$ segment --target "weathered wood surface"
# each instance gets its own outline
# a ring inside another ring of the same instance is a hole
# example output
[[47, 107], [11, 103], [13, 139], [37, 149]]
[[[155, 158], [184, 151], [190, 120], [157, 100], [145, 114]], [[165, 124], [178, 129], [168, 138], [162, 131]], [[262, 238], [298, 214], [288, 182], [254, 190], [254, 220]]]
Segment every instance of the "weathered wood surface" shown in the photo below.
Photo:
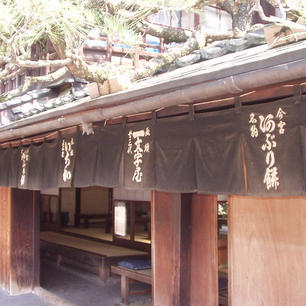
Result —
[[111, 271], [112, 273], [117, 274], [121, 276], [121, 294], [122, 304], [124, 305], [128, 305], [128, 300], [129, 296], [134, 295], [138, 295], [142, 294], [147, 293], [147, 290], [135, 291], [131, 291], [130, 288], [130, 284], [132, 281], [136, 281], [141, 282], [148, 284], [152, 284], [152, 271], [151, 269], [141, 270], [133, 270], [118, 266], [111, 266]]
[[218, 266], [223, 265], [227, 265], [228, 261], [228, 254], [227, 237], [225, 237], [223, 238], [218, 240]]
[[218, 244], [217, 221], [217, 196], [193, 194], [192, 203], [192, 221], [191, 226], [192, 230], [191, 247], [191, 266], [190, 289], [190, 305], [197, 306], [218, 306]]
[[306, 197], [263, 198], [235, 196], [230, 198], [229, 227], [229, 270], [230, 292], [230, 306], [256, 306], [260, 305], [279, 306], [306, 305], [306, 233], [305, 229], [306, 219]]
[[0, 280], [2, 288], [11, 294], [18, 294], [32, 291], [34, 287], [39, 285], [39, 229], [39, 194], [28, 190], [24, 190], [1, 187], [0, 190], [0, 255]]
[[105, 227], [106, 229], [106, 233], [110, 233], [111, 224], [112, 216], [109, 214], [86, 214], [82, 213], [82, 214], [75, 213], [75, 218], [76, 222], [75, 222], [78, 226], [75, 227], [78, 227], [80, 224], [81, 222], [79, 221], [83, 219], [84, 221], [83, 225], [86, 230], [89, 226], [89, 220], [103, 219], [106, 223]]
[[160, 192], [154, 192], [152, 206], [152, 247], [153, 269], [153, 298], [155, 306], [179, 306], [188, 305], [189, 301], [189, 258], [190, 236], [190, 226], [191, 212], [190, 207], [191, 199], [191, 195]]
[[129, 269], [119, 266], [111, 266], [111, 271], [112, 273], [120, 275], [124, 275], [131, 279], [141, 282], [149, 284], [152, 284], [152, 269], [138, 270], [133, 270]]
[[183, 306], [187, 305], [198, 306], [218, 306], [218, 247], [217, 224], [217, 200], [215, 196], [202, 195], [196, 194], [182, 194], [154, 192], [152, 209], [153, 235], [152, 251], [153, 261], [154, 306]]
[[12, 221], [11, 250], [11, 292], [30, 292], [35, 286], [39, 285], [39, 255], [38, 251], [39, 245], [38, 235], [39, 231], [39, 205], [37, 193], [32, 191], [13, 188], [11, 197], [12, 209], [11, 223]]
[[0, 187], [0, 242], [1, 240], [0, 247], [0, 280], [1, 286], [4, 290], [9, 291], [10, 267], [10, 251], [11, 229], [11, 208], [10, 210], [11, 195], [10, 188], [6, 187]]

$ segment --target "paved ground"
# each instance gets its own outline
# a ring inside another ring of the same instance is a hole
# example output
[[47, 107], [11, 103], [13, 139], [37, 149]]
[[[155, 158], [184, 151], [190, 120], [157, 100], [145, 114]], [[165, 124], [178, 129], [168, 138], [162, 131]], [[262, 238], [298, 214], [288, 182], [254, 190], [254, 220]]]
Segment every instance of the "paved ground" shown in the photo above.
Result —
[[[0, 290], [0, 305], [3, 306], [64, 306], [117, 306], [121, 305], [120, 300], [120, 281], [119, 277], [114, 277], [109, 281], [105, 283], [98, 277], [94, 275], [85, 273], [74, 269], [59, 267], [52, 263], [47, 262], [43, 262], [41, 266], [41, 288], [36, 288], [33, 294], [26, 294], [19, 296], [9, 296], [4, 292]], [[136, 297], [131, 298], [129, 306], [151, 306], [151, 298], [148, 296]]]

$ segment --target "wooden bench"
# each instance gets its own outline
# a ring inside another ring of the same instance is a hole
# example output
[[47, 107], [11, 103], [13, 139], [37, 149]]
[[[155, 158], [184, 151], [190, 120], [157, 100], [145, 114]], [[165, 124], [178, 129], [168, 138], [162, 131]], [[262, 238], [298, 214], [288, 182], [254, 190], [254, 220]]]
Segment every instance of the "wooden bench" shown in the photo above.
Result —
[[148, 253], [123, 247], [116, 246], [109, 243], [98, 242], [71, 236], [55, 232], [40, 232], [41, 252], [41, 256], [54, 260], [59, 264], [66, 264], [80, 268], [99, 275], [104, 280], [108, 279], [110, 275], [110, 266], [123, 259], [130, 258], [147, 258], [149, 257]]
[[75, 226], [78, 227], [79, 227], [80, 224], [82, 219], [84, 220], [84, 228], [88, 228], [89, 226], [89, 220], [96, 219], [105, 219], [106, 224], [105, 228], [105, 232], [109, 234], [111, 230], [112, 216], [111, 214], [75, 214]]
[[119, 266], [113, 265], [111, 267], [111, 272], [115, 274], [117, 274], [121, 276], [121, 294], [122, 304], [124, 305], [128, 305], [128, 300], [129, 296], [143, 294], [148, 293], [148, 290], [134, 291], [130, 291], [130, 286], [131, 282], [136, 281], [152, 285], [152, 269], [138, 270], [134, 270]]

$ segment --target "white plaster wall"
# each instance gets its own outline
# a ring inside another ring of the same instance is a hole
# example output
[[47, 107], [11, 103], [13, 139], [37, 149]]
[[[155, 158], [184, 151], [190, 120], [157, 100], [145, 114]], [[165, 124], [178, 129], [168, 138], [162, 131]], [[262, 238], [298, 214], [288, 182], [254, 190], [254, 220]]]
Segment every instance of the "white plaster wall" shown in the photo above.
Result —
[[59, 195], [59, 189], [57, 188], [51, 188], [47, 189], [44, 189], [40, 190], [40, 193], [46, 195]]
[[180, 23], [179, 16], [180, 15], [179, 11], [159, 11], [158, 13], [153, 15], [149, 17], [149, 21], [155, 23], [157, 23], [165, 25], [169, 25], [177, 27], [179, 27]]
[[182, 12], [181, 23], [181, 27], [183, 28], [190, 29], [194, 29], [194, 13], [188, 13]]
[[201, 30], [205, 32], [216, 33], [225, 33], [232, 29], [232, 19], [230, 15], [226, 12], [222, 10], [216, 8], [210, 7], [206, 7], [204, 11], [200, 15], [200, 20]]

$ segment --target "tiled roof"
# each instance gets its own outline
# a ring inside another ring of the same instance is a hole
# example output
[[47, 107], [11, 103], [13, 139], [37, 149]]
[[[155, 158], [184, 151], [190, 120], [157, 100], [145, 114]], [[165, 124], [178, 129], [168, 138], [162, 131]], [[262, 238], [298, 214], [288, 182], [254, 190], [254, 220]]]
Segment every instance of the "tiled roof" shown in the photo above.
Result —
[[[74, 78], [70, 73], [66, 73], [63, 77], [55, 82], [51, 82], [47, 84], [44, 84], [44, 87], [39, 89], [33, 89], [20, 96], [14, 97], [4, 102], [0, 103], [0, 125], [5, 125], [46, 111], [72, 102], [88, 96], [88, 95], [85, 89], [87, 82]], [[68, 84], [68, 89], [60, 90], [61, 86]]]
[[[158, 75], [132, 84], [132, 90], [134, 90], [175, 81], [179, 78], [195, 76], [199, 73], [203, 74], [203, 69], [208, 71], [219, 65], [223, 65], [223, 69], [229, 68], [237, 62], [246, 61], [250, 58], [256, 57], [260, 54], [264, 56], [264, 51], [269, 48], [265, 44], [265, 37], [261, 28], [246, 34], [243, 38], [235, 39], [229, 39], [221, 41], [216, 41], [202, 49], [197, 50], [186, 56], [177, 59], [167, 70], [159, 71]], [[21, 96], [10, 99], [0, 104], [0, 126], [4, 126], [16, 121], [54, 109], [63, 109], [63, 105], [72, 106], [77, 102], [85, 100], [90, 100], [86, 90], [86, 82], [76, 79], [67, 73], [61, 80], [49, 84], [45, 84], [44, 88], [32, 90]], [[59, 89], [65, 83], [70, 83], [70, 88], [61, 92]], [[200, 64], [192, 65], [200, 62]], [[248, 49], [244, 51], [241, 50]]]

